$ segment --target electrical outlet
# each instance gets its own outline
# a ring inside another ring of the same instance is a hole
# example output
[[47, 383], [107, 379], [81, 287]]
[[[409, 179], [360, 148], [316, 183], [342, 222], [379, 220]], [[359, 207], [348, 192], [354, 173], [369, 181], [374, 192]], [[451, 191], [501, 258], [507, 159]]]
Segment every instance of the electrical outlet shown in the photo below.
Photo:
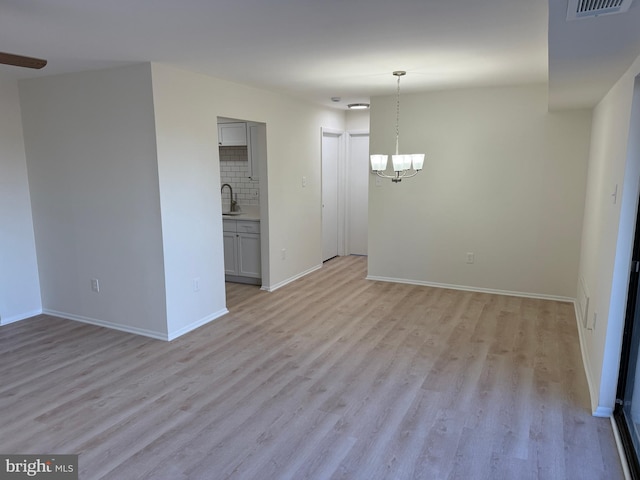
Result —
[[472, 252], [467, 252], [466, 255], [466, 263], [469, 264], [473, 264], [475, 260], [475, 254]]
[[100, 289], [99, 284], [99, 280], [94, 278], [95, 279], [91, 279], [91, 290], [94, 292], [99, 293]]
[[286, 260], [286, 249], [283, 248], [281, 251], [281, 256], [282, 260]]
[[193, 292], [198, 292], [200, 289], [200, 279], [201, 278], [197, 277], [195, 278], [194, 278], [192, 283], [193, 287]]
[[306, 187], [307, 185], [307, 178], [306, 176], [302, 176], [302, 187]]

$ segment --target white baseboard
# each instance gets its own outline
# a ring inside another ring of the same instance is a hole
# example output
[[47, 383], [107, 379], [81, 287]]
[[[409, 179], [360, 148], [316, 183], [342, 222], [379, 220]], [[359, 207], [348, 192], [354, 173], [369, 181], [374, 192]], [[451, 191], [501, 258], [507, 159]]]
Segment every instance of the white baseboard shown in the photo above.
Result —
[[612, 416], [613, 414], [613, 408], [601, 406], [599, 404], [593, 412], [593, 416], [597, 417], [608, 418]]
[[144, 336], [160, 340], [168, 341], [169, 339], [167, 333], [161, 332], [118, 324], [106, 321], [58, 311], [48, 309], [44, 309], [43, 313], [50, 315], [59, 317], [80, 322], [117, 330]]
[[399, 283], [457, 290], [512, 296], [536, 299], [551, 300], [564, 302], [575, 303], [575, 299], [570, 297], [512, 291], [468, 286], [451, 284], [413, 280], [407, 279], [376, 276], [368, 275], [366, 279], [386, 282]]
[[198, 328], [203, 325], [208, 323], [228, 313], [228, 310], [225, 308], [215, 313], [210, 315], [209, 315], [186, 326], [173, 332], [169, 332], [167, 336], [167, 340], [171, 341], [189, 332]]
[[9, 317], [0, 317], [0, 326], [6, 325], [12, 323], [27, 319], [39, 315], [43, 313], [43, 309], [34, 310], [29, 312], [25, 312], [20, 314]]
[[322, 268], [322, 264], [313, 267], [301, 273], [287, 279], [272, 286], [266, 287], [264, 286], [260, 289], [265, 291], [272, 292], [290, 283], [311, 273], [321, 268]]
[[67, 319], [117, 330], [165, 341], [171, 341], [195, 329], [228, 313], [228, 310], [225, 308], [221, 310], [205, 317], [175, 331], [167, 333], [123, 325], [101, 320], [53, 310], [45, 309], [43, 313]]

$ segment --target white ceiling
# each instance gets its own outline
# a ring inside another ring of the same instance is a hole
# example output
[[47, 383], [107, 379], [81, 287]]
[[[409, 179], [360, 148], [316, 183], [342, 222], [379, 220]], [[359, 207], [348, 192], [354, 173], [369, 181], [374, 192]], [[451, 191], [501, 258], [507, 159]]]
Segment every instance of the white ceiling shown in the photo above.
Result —
[[[300, 96], [322, 104], [343, 107], [348, 103], [366, 101], [371, 96], [394, 93], [396, 85], [392, 70], [408, 70], [402, 81], [402, 92], [434, 89], [549, 82], [552, 107], [593, 106], [640, 52], [640, 2], [636, 2], [628, 13], [566, 23], [567, 0], [137, 0], [1, 0], [0, 5], [0, 51], [48, 59], [49, 63], [42, 71], [0, 65], [0, 77], [25, 78], [115, 66], [144, 61], [159, 62], [225, 79]], [[339, 104], [330, 102], [334, 95], [343, 98]]]

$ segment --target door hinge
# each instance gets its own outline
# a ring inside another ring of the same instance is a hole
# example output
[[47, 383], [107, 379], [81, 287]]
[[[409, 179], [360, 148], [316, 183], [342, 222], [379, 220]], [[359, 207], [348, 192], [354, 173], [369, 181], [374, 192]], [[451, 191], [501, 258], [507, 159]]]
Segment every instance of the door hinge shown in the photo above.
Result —
[[639, 273], [640, 271], [640, 261], [632, 261], [631, 266], [631, 271], [637, 273]]
[[615, 404], [623, 406], [621, 405], [623, 405], [623, 401], [622, 399], [618, 399], [618, 397], [615, 401]]

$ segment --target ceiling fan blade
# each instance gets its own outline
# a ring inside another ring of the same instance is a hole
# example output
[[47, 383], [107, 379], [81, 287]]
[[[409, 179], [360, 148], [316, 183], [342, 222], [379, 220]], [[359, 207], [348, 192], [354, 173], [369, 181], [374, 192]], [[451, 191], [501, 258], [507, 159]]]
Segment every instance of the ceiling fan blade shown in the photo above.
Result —
[[3, 64], [36, 69], [41, 69], [47, 64], [47, 60], [30, 57], [23, 56], [0, 52], [0, 63]]

